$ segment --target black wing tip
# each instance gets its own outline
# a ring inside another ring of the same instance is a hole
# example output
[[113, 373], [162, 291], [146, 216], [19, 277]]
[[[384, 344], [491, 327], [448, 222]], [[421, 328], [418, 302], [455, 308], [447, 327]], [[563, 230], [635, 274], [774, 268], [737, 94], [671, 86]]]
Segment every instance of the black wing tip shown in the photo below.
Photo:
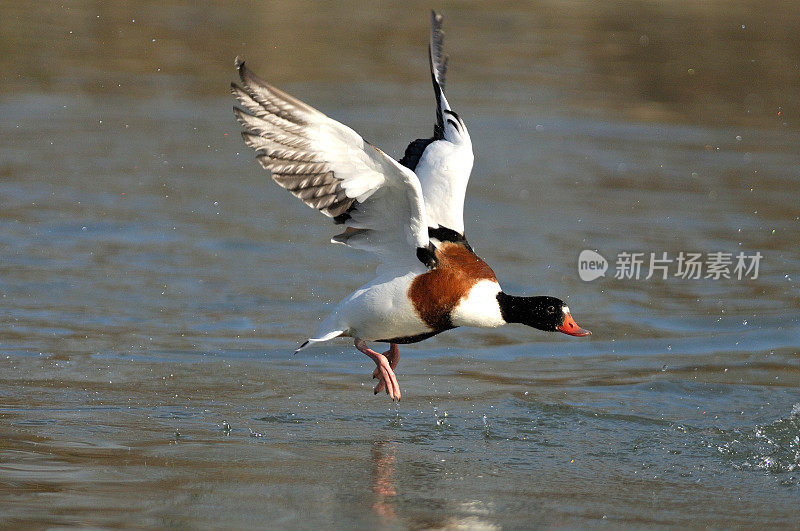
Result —
[[[418, 164], [427, 146], [436, 140], [444, 137], [442, 136], [436, 136], [436, 133], [433, 138], [421, 139], [417, 139], [411, 142], [407, 147], [403, 156], [400, 160], [399, 163], [413, 171], [415, 171]], [[438, 132], [438, 122], [435, 128]]]
[[442, 95], [445, 89], [445, 80], [448, 61], [448, 57], [443, 53], [443, 47], [444, 33], [442, 29], [442, 23], [443, 17], [434, 10], [431, 10], [431, 27], [429, 47], [429, 60], [431, 76], [436, 102], [436, 122], [434, 128], [433, 139], [444, 139], [444, 119], [442, 115]]
[[242, 83], [246, 88], [248, 85], [248, 81], [253, 79], [254, 77], [252, 73], [245, 65], [245, 60], [241, 56], [237, 56], [235, 60], [235, 67]]
[[439, 79], [436, 80], [441, 84], [443, 89], [444, 83], [444, 78], [446, 73], [448, 58], [443, 52], [444, 48], [444, 44], [443, 17], [439, 14], [432, 10], [431, 23], [431, 28], [429, 48], [432, 70], [435, 69], [435, 74]]
[[465, 237], [465, 235], [447, 227], [445, 227], [440, 225], [436, 227], [428, 227], [428, 232], [429, 238], [435, 238], [442, 242], [449, 242], [464, 246], [467, 249], [473, 253], [473, 249]]
[[438, 263], [435, 253], [435, 248], [431, 242], [425, 247], [418, 247], [416, 250], [416, 255], [419, 260], [427, 267], [431, 269], [435, 268]]
[[245, 60], [240, 56], [235, 57], [235, 67], [243, 86], [249, 91], [251, 90], [251, 85], [263, 85], [266, 83], [261, 79], [251, 70], [245, 65]]

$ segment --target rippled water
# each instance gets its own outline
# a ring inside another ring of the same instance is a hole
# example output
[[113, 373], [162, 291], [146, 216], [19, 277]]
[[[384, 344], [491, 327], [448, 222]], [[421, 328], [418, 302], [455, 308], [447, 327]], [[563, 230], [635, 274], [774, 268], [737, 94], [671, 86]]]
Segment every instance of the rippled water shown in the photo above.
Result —
[[[227, 91], [234, 55], [243, 54], [258, 73], [351, 126], [393, 155], [430, 129], [432, 101], [426, 69], [427, 4], [309, 8], [288, 3], [191, 7], [144, 2], [117, 6], [89, 2], [32, 11], [8, 5], [1, 9], [0, 154], [0, 522], [5, 526], [278, 527], [502, 527], [618, 525], [796, 526], [800, 491], [800, 153], [800, 47], [795, 34], [800, 12], [793, 4], [715, 3], [663, 7], [646, 1], [615, 4], [541, 2], [505, 11], [478, 3], [443, 9], [451, 62], [447, 94], [470, 128], [477, 158], [467, 200], [468, 238], [511, 292], [565, 297], [579, 323], [595, 333], [587, 341], [521, 328], [452, 331], [402, 350], [398, 374], [404, 397], [399, 405], [372, 395], [371, 362], [345, 342], [290, 353], [339, 298], [370, 277], [375, 265], [368, 256], [325, 244], [332, 228], [269, 182], [239, 138]], [[762, 253], [757, 279], [614, 279], [616, 257], [622, 253]], [[577, 274], [578, 253], [594, 249], [611, 262], [605, 278], [583, 283]]]

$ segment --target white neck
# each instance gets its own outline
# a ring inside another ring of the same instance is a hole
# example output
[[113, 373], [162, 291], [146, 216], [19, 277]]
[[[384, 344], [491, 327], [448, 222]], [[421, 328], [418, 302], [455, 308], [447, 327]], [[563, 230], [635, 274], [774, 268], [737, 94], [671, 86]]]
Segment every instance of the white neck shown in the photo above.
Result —
[[456, 326], [497, 327], [507, 323], [502, 317], [497, 298], [497, 294], [502, 290], [495, 280], [484, 279], [475, 284], [467, 294], [460, 301], [451, 313], [451, 322]]

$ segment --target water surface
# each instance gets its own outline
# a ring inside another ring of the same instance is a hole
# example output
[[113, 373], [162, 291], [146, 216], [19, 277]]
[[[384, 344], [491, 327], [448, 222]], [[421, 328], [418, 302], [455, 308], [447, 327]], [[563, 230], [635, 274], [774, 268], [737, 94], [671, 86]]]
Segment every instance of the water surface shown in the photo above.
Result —
[[[467, 199], [467, 236], [510, 292], [565, 297], [578, 323], [595, 332], [588, 341], [511, 326], [498, 330], [455, 330], [400, 351], [401, 404], [372, 395], [371, 362], [343, 341], [291, 354], [336, 301], [370, 277], [375, 265], [369, 256], [326, 244], [333, 227], [270, 182], [239, 137], [227, 90], [237, 53], [264, 77], [352, 127], [396, 157], [411, 139], [430, 134], [433, 116], [425, 47], [429, 4], [297, 7], [292, 3], [190, 6], [139, 1], [126, 5], [85, 2], [67, 6], [1, 7], [0, 154], [0, 521], [3, 525], [214, 528], [261, 527], [510, 528], [538, 526], [795, 526], [800, 496], [800, 207], [800, 47], [795, 34], [800, 12], [792, 3], [702, 3], [664, 7], [657, 3], [540, 2], [503, 10], [477, 3], [444, 6], [449, 99], [469, 125], [477, 157]], [[622, 252], [762, 253], [758, 278], [616, 280], [613, 259]], [[596, 250], [612, 262], [606, 278], [581, 282], [576, 260], [583, 249]]]

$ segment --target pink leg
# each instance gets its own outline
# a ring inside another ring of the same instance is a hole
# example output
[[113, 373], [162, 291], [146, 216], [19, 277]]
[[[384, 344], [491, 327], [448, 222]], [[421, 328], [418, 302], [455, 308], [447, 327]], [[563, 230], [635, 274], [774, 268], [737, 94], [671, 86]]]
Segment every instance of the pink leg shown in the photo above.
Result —
[[[398, 364], [399, 360], [399, 350], [397, 344], [391, 343], [390, 345], [390, 349], [383, 353], [383, 356], [387, 358], [391, 368], [394, 372]], [[381, 379], [374, 389], [374, 393], [377, 394], [383, 389], [385, 388], [385, 385], [382, 379]], [[373, 378], [378, 378], [380, 370], [376, 368], [373, 374]], [[387, 391], [388, 394], [388, 388]]]
[[398, 382], [391, 366], [386, 356], [369, 348], [361, 338], [355, 338], [355, 347], [374, 361], [380, 374], [380, 377], [386, 388], [387, 392], [392, 400], [400, 400], [401, 396]]

